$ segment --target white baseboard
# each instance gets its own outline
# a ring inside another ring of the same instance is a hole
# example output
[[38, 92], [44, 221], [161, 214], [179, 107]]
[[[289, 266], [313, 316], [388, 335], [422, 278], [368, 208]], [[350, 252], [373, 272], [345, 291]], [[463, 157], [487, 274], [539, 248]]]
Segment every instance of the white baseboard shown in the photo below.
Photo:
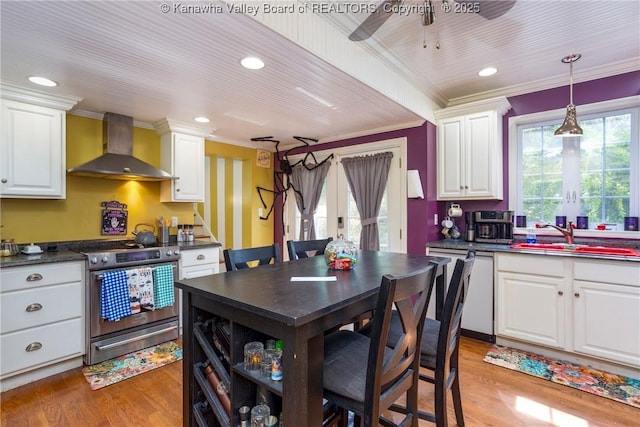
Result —
[[10, 376], [0, 380], [0, 392], [3, 392], [53, 375], [83, 366], [83, 359], [81, 355], [72, 359], [70, 359], [54, 364], [35, 369], [27, 372]]

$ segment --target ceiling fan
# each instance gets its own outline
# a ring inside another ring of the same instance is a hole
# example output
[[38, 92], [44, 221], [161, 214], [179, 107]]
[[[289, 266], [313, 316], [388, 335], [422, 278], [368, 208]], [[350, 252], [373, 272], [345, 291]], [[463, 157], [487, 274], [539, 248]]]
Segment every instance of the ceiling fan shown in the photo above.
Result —
[[[365, 19], [349, 36], [350, 41], [360, 41], [365, 40], [372, 36], [384, 23], [392, 15], [400, 11], [404, 0], [385, 0], [377, 6], [376, 10]], [[478, 0], [474, 1], [462, 0], [455, 0], [458, 5], [452, 5], [453, 0], [442, 0], [443, 6], [443, 10], [454, 11], [458, 8], [462, 8], [467, 11], [471, 7], [475, 8], [478, 14], [486, 19], [491, 20], [499, 17], [503, 15], [512, 8], [516, 0]], [[423, 14], [423, 25], [428, 25], [433, 22], [434, 11], [431, 0], [425, 0], [422, 8]]]

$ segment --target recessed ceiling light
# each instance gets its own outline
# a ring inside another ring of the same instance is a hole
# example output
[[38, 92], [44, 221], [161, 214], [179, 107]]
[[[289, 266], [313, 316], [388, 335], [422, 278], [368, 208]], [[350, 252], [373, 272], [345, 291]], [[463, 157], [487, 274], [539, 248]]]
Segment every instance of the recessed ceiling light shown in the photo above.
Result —
[[195, 119], [193, 120], [200, 123], [208, 123], [211, 121], [207, 117], [201, 116], [193, 118]]
[[249, 69], [255, 70], [262, 69], [265, 65], [263, 61], [256, 57], [246, 57], [241, 60], [241, 65], [246, 68]]
[[54, 87], [58, 85], [58, 83], [45, 77], [37, 76], [31, 76], [27, 79], [33, 83], [43, 86], [52, 87]]
[[498, 70], [494, 67], [487, 67], [478, 72], [478, 75], [483, 77], [490, 76], [496, 73], [497, 71]]

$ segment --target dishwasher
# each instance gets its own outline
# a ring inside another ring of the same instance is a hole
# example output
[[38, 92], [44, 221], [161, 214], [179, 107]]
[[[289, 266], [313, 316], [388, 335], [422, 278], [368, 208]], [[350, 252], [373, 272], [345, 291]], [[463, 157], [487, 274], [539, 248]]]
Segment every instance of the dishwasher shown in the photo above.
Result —
[[[476, 251], [476, 255], [471, 276], [468, 294], [465, 301], [462, 319], [462, 335], [479, 340], [495, 343], [494, 320], [494, 283], [493, 252]], [[437, 248], [429, 248], [428, 255], [448, 257], [452, 259], [451, 263], [447, 265], [447, 286], [451, 278], [457, 259], [465, 259], [467, 250], [461, 250]], [[431, 317], [435, 317], [435, 298], [432, 297], [426, 314]]]

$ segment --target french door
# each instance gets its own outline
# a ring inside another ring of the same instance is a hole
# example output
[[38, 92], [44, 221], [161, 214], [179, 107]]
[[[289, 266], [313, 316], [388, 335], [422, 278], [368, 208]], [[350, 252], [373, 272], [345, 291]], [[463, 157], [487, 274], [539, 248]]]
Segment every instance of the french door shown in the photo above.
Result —
[[[385, 190], [378, 218], [378, 227], [380, 238], [380, 251], [406, 253], [406, 138], [399, 138], [372, 143], [364, 144], [331, 150], [314, 152], [317, 159], [321, 160], [333, 153], [334, 157], [325, 182], [314, 219], [317, 240], [331, 236], [335, 239], [341, 234], [346, 239], [358, 244], [360, 239], [361, 225], [359, 214], [340, 161], [345, 157], [372, 155], [383, 152], [392, 152], [393, 156]], [[283, 244], [288, 240], [300, 240], [300, 215], [295, 202], [295, 198], [292, 194], [287, 200], [285, 207], [285, 232]], [[290, 161], [295, 163], [300, 157], [290, 156]]]

